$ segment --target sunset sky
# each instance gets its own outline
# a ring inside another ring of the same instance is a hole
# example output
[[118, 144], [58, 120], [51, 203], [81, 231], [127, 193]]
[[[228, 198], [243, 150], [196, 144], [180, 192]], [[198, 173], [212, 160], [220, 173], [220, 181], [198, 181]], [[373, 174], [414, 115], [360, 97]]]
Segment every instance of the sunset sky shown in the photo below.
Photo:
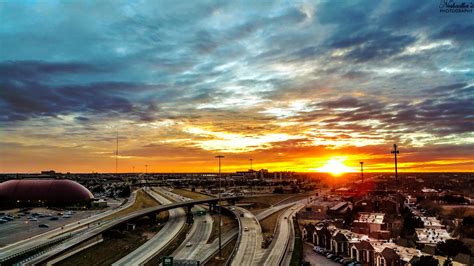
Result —
[[119, 172], [144, 171], [147, 163], [149, 172], [204, 172], [218, 170], [215, 155], [223, 154], [223, 172], [249, 169], [249, 158], [253, 158], [254, 168], [265, 168], [271, 171], [317, 171], [330, 160], [338, 160], [356, 171], [363, 160], [366, 171], [393, 171], [393, 158], [390, 152], [394, 143], [399, 145], [400, 171], [474, 171], [474, 13], [447, 14], [439, 12], [439, 1], [238, 1], [128, 1], [0, 1], [0, 172], [35, 172], [51, 169], [63, 172], [115, 172], [115, 139], [119, 133]]

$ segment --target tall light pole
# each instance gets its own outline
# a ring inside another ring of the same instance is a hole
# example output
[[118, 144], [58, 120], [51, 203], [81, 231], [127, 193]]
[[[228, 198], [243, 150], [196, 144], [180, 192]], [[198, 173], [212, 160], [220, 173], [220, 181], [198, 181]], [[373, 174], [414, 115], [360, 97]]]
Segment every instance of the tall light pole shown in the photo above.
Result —
[[118, 131], [117, 129], [116, 140], [116, 149], [115, 158], [116, 156], [115, 160], [116, 158], [115, 163], [115, 172], [117, 175], [118, 171], [118, 152], [119, 138]]
[[399, 150], [397, 150], [397, 145], [395, 144], [393, 144], [393, 151], [392, 149], [391, 153], [394, 154], [395, 170], [395, 176], [396, 182], [398, 182], [398, 178], [397, 161], [397, 154], [399, 154]]
[[145, 167], [146, 169], [145, 174], [147, 174], [147, 170], [148, 166], [146, 163]]
[[253, 158], [249, 159], [250, 163], [250, 170], [253, 170], [253, 164], [252, 166], [253, 159], [251, 159]]
[[220, 199], [221, 195], [221, 159], [225, 157], [221, 155], [217, 155], [219, 156], [215, 156], [215, 158], [218, 158], [218, 163], [219, 175], [218, 173], [219, 181], [219, 185], [218, 204], [218, 208], [219, 226], [219, 240], [219, 258], [222, 258], [221, 236], [221, 203]]
[[362, 183], [364, 182], [363, 167], [364, 162], [360, 162], [361, 175]]

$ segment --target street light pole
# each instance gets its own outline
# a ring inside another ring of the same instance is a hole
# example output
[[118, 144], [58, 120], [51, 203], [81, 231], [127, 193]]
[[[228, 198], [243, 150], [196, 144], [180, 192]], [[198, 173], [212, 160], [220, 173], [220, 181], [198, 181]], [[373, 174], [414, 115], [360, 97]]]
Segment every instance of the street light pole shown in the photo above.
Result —
[[221, 217], [221, 200], [220, 202], [221, 194], [221, 159], [225, 157], [221, 155], [217, 155], [219, 156], [215, 156], [215, 158], [218, 158], [219, 174], [218, 173], [219, 180], [219, 184], [218, 203], [218, 208], [219, 226], [219, 236], [218, 240], [219, 246], [219, 258], [222, 258], [222, 254], [221, 237], [221, 222], [222, 224]]
[[361, 174], [362, 184], [364, 182], [363, 167], [364, 162], [360, 162], [361, 170]]
[[391, 153], [394, 154], [395, 170], [395, 179], [398, 184], [398, 177], [397, 160], [397, 154], [399, 154], [399, 150], [396, 148], [399, 147], [395, 144], [393, 144], [393, 151], [392, 149]]

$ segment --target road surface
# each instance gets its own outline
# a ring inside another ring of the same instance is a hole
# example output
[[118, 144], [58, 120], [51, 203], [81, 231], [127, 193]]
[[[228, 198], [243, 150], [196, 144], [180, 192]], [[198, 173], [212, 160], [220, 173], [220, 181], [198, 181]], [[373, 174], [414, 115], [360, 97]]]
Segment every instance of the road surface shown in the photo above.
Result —
[[249, 211], [243, 208], [236, 207], [236, 211], [240, 214], [241, 226], [241, 237], [240, 242], [235, 255], [232, 261], [231, 265], [235, 266], [240, 265], [257, 265], [259, 260], [258, 255], [264, 253], [261, 245], [263, 240], [263, 236], [260, 225], [257, 218]]
[[[218, 252], [218, 240], [216, 239], [211, 243], [205, 245], [198, 253], [195, 259], [200, 261], [201, 263], [209, 260], [212, 256]], [[274, 213], [282, 209], [286, 208], [295, 204], [295, 202], [274, 206], [256, 215], [256, 218], [260, 221], [268, 217]], [[234, 238], [238, 236], [238, 229], [234, 229], [227, 232], [223, 232], [222, 239], [222, 246], [224, 246]], [[260, 257], [260, 254], [257, 255]]]
[[277, 231], [267, 252], [267, 256], [265, 256], [263, 264], [266, 265], [279, 265], [282, 260], [291, 235], [292, 231], [291, 215], [295, 212], [295, 208], [291, 208], [284, 211], [279, 217], [277, 227], [278, 225]]
[[[198, 210], [206, 211], [206, 214], [201, 216], [194, 216], [194, 220], [192, 228], [189, 231], [185, 240], [171, 255], [176, 259], [196, 260], [197, 255], [199, 251], [205, 247], [208, 240], [212, 232], [213, 220], [211, 216], [204, 208], [196, 205], [193, 209], [195, 211], [200, 211]], [[186, 243], [191, 243], [192, 246], [186, 247]]]
[[63, 226], [36, 236], [8, 245], [4, 247], [0, 248], [0, 261], [5, 258], [12, 256], [26, 250], [30, 250], [42, 245], [48, 242], [59, 238], [69, 234], [78, 235], [82, 233], [90, 230], [95, 227], [99, 225], [99, 221], [105, 218], [110, 215], [114, 214], [133, 205], [136, 199], [137, 191], [134, 191], [131, 195], [126, 204], [118, 207], [81, 220]]
[[[169, 210], [169, 219], [161, 230], [154, 236], [137, 249], [113, 264], [114, 265], [142, 265], [149, 261], [166, 247], [185, 225], [186, 219], [185, 211], [181, 208], [178, 208]], [[170, 200], [152, 190], [147, 190], [145, 191], [163, 205], [172, 203]]]
[[335, 262], [329, 259], [322, 255], [320, 255], [313, 251], [313, 245], [310, 244], [306, 242], [305, 241], [303, 247], [303, 251], [304, 261], [305, 261], [309, 262], [311, 266], [318, 266], [322, 265], [327, 266], [340, 266], [341, 264]]

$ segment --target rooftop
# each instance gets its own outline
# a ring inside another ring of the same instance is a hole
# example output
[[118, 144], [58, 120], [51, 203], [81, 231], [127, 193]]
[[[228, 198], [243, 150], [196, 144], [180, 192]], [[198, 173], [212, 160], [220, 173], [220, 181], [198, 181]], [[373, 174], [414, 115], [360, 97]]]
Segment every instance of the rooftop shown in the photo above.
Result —
[[358, 219], [353, 222], [366, 223], [370, 223], [383, 224], [384, 219], [385, 215], [384, 213], [374, 213], [363, 212], [359, 213]]
[[444, 229], [432, 228], [416, 228], [416, 233], [418, 240], [419, 243], [431, 243], [435, 244], [439, 242], [444, 241], [448, 239], [452, 239], [448, 232]]

